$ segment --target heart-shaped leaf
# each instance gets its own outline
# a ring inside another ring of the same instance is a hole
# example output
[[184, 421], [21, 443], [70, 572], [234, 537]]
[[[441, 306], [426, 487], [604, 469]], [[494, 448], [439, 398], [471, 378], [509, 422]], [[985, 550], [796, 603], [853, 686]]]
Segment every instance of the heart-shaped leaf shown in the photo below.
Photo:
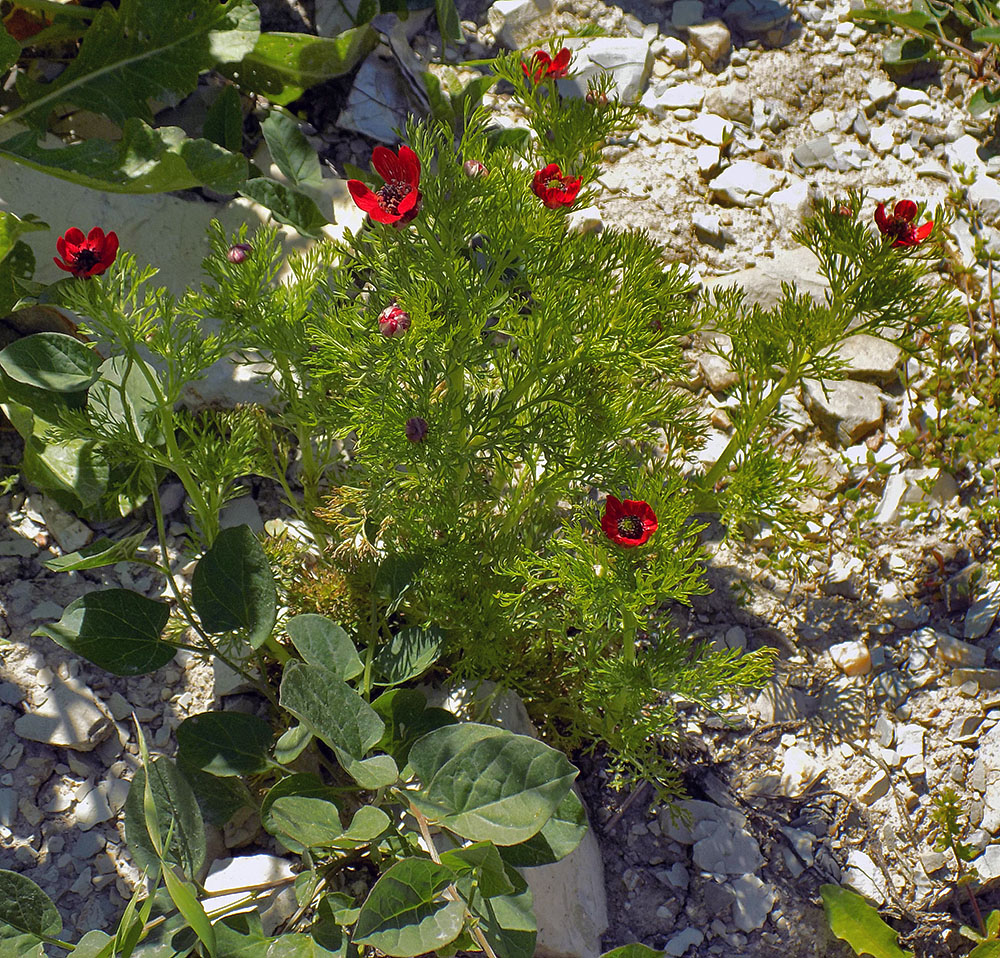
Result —
[[491, 726], [466, 723], [434, 730], [413, 744], [409, 754], [409, 764], [423, 784], [419, 790], [407, 792], [408, 798], [424, 815], [465, 838], [475, 841], [492, 841], [499, 845], [513, 845], [524, 841], [537, 833], [565, 799], [577, 772], [562, 753], [534, 739]]
[[437, 950], [457, 938], [464, 925], [465, 906], [462, 902], [442, 899], [441, 894], [453, 880], [453, 875], [448, 869], [427, 859], [408, 858], [395, 863], [379, 878], [362, 907], [353, 935], [353, 942], [374, 947], [394, 958], [406, 958]]
[[570, 789], [561, 803], [539, 832], [526, 841], [519, 844], [503, 848], [502, 857], [508, 864], [521, 868], [550, 864], [560, 860], [572, 852], [582, 841], [588, 830], [588, 822], [586, 812], [582, 803], [574, 790]]
[[66, 609], [58, 622], [40, 627], [34, 634], [47, 636], [58, 644], [116, 675], [122, 676], [146, 674], [162, 667], [173, 658], [176, 648], [160, 639], [170, 613], [167, 603], [150, 599], [134, 591], [122, 589], [109, 589], [89, 593], [73, 601]]
[[313, 614], [301, 614], [288, 619], [284, 626], [296, 649], [307, 663], [323, 667], [343, 680], [349, 680], [361, 674], [364, 668], [356, 649], [343, 628], [324, 616]]
[[378, 684], [390, 686], [403, 683], [419, 676], [431, 666], [440, 655], [446, 640], [445, 632], [433, 626], [404, 628], [393, 635], [389, 643], [380, 647], [374, 658], [374, 669], [378, 677]]
[[40, 937], [56, 937], [62, 929], [62, 922], [55, 904], [36, 883], [24, 876], [9, 870], [0, 869], [0, 921], [5, 922], [17, 931]]
[[268, 766], [267, 755], [273, 737], [270, 725], [256, 716], [236, 711], [210, 711], [191, 716], [183, 721], [176, 730], [179, 752], [178, 759], [185, 764], [217, 776], [230, 776], [251, 775], [265, 770]]
[[15, 340], [0, 352], [0, 368], [13, 380], [34, 387], [60, 393], [72, 393], [85, 389], [98, 379], [100, 359], [94, 350], [72, 336], [54, 332], [42, 332]]
[[256, 649], [269, 637], [276, 621], [277, 609], [277, 592], [269, 562], [257, 538], [246, 524], [221, 530], [212, 545], [199, 561], [192, 576], [192, 602], [206, 631], [212, 633], [244, 631], [251, 647]]

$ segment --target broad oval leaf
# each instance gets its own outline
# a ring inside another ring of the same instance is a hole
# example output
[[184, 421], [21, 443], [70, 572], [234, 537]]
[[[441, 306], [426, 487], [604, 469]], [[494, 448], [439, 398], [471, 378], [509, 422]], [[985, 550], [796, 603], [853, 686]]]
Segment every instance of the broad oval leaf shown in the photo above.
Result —
[[295, 616], [286, 621], [285, 628], [296, 649], [307, 663], [323, 667], [345, 681], [362, 674], [364, 667], [355, 647], [344, 629], [325, 616], [308, 613]]
[[240, 809], [256, 807], [256, 803], [248, 788], [240, 778], [232, 777], [221, 778], [195, 768], [180, 764], [180, 770], [189, 783], [196, 797], [199, 809], [206, 824], [222, 827], [230, 821]]
[[503, 848], [502, 855], [507, 863], [520, 868], [550, 864], [560, 860], [576, 849], [588, 831], [588, 819], [582, 803], [574, 790], [570, 789], [564, 799], [539, 832], [523, 843]]
[[103, 537], [77, 551], [43, 561], [43, 565], [51, 571], [76, 571], [101, 567], [129, 560], [134, 557], [135, 553], [145, 540], [148, 532], [144, 531], [117, 541]]
[[210, 548], [199, 560], [192, 578], [192, 602], [206, 631], [212, 633], [244, 631], [251, 647], [256, 649], [269, 637], [276, 621], [277, 607], [277, 592], [269, 562], [257, 538], [246, 524], [221, 530]]
[[978, 116], [988, 112], [994, 109], [1000, 101], [1000, 89], [994, 88], [987, 86], [981, 86], [976, 91], [970, 100], [968, 110], [974, 116]]
[[148, 831], [143, 800], [147, 770], [156, 808], [156, 822], [159, 829], [161, 848], [172, 826], [171, 842], [164, 855], [165, 861], [179, 866], [187, 877], [193, 879], [203, 864], [205, 856], [205, 835], [203, 822], [194, 791], [177, 766], [167, 757], [159, 756], [153, 760], [148, 769], [139, 768], [134, 775], [124, 807], [124, 816], [127, 842], [133, 858], [138, 866], [154, 869], [160, 867], [160, 858]]
[[127, 426], [137, 438], [154, 440], [158, 435], [157, 406], [154, 384], [158, 384], [158, 376], [152, 368], [140, 360], [134, 361], [124, 356], [116, 356], [102, 363], [99, 368], [99, 378], [89, 390], [87, 404], [92, 418], [118, 426]]
[[399, 777], [398, 767], [390, 755], [380, 754], [361, 760], [355, 759], [340, 749], [335, 749], [338, 760], [346, 771], [361, 788], [372, 790], [388, 786], [396, 783]]
[[113, 954], [113, 938], [102, 931], [93, 930], [86, 933], [77, 943], [72, 953], [73, 958], [110, 958]]
[[445, 865], [456, 875], [459, 892], [468, 902], [472, 897], [473, 888], [486, 898], [512, 894], [515, 889], [507, 875], [504, 863], [496, 846], [490, 842], [478, 842], [461, 848], [449, 850], [441, 853], [441, 863]]
[[20, 932], [0, 921], [0, 953], [6, 958], [46, 958], [42, 941], [34, 935]]
[[374, 658], [374, 669], [378, 677], [377, 684], [389, 686], [397, 685], [417, 677], [427, 670], [439, 657], [444, 646], [446, 638], [443, 631], [433, 626], [423, 627], [414, 626], [402, 629], [393, 635], [389, 643], [379, 648]]
[[285, 765], [290, 764], [300, 755], [313, 739], [312, 733], [303, 725], [295, 725], [286, 730], [278, 739], [274, 747], [274, 758], [276, 762]]
[[203, 126], [203, 132], [205, 137], [225, 149], [233, 153], [239, 153], [242, 145], [243, 112], [240, 94], [234, 85], [225, 85], [207, 112]]
[[267, 32], [261, 34], [253, 50], [238, 65], [222, 67], [221, 72], [233, 79], [246, 91], [265, 96], [272, 102], [285, 106], [301, 96], [309, 88], [327, 80], [347, 73], [376, 47], [379, 35], [369, 26], [365, 25], [347, 30], [330, 39], [297, 33]]
[[222, 777], [255, 774], [268, 768], [267, 755], [273, 736], [270, 724], [256, 716], [236, 711], [211, 711], [191, 716], [183, 721], [176, 730], [179, 751], [178, 760], [195, 768]]
[[47, 895], [36, 883], [24, 876], [9, 870], [0, 869], [0, 921], [5, 922], [18, 931], [40, 937], [56, 937], [62, 929], [62, 922], [55, 905]]
[[611, 950], [601, 955], [600, 958], [662, 958], [663, 952], [649, 947], [640, 943], [631, 943]]
[[362, 907], [353, 935], [353, 942], [374, 947], [394, 958], [408, 958], [437, 950], [457, 938], [464, 925], [464, 902], [440, 899], [441, 894], [454, 879], [450, 870], [427, 859], [408, 858], [395, 863], [379, 878]]
[[565, 799], [577, 772], [562, 753], [534, 739], [491, 726], [467, 723], [438, 729], [424, 736], [414, 744], [409, 753], [409, 764], [423, 784], [421, 789], [407, 792], [407, 798], [426, 816], [463, 837], [475, 841], [492, 841], [499, 845], [513, 845], [524, 841], [536, 834]]
[[[307, 846], [299, 839], [307, 836], [294, 834], [284, 831], [285, 817], [281, 808], [274, 818], [271, 813], [276, 803], [285, 798], [298, 798], [316, 801], [335, 809], [337, 796], [336, 792], [313, 775], [305, 773], [299, 773], [284, 777], [268, 791], [261, 805], [261, 821], [265, 829], [277, 838], [291, 851], [302, 853]], [[296, 822], [292, 822], [292, 829], [297, 832]], [[341, 827], [337, 818], [337, 829]]]
[[352, 849], [372, 842], [382, 836], [391, 825], [391, 821], [388, 815], [379, 808], [371, 805], [363, 805], [358, 809], [347, 829], [332, 843], [333, 847], [345, 849]]
[[473, 898], [472, 911], [478, 917], [484, 935], [496, 954], [511, 958], [533, 958], [537, 939], [537, 925], [533, 905], [533, 895], [524, 878], [512, 868], [506, 868], [506, 877], [515, 890], [510, 894], [486, 898]]
[[280, 704], [290, 712], [314, 734], [332, 748], [340, 749], [353, 759], [359, 760], [381, 739], [385, 726], [377, 714], [354, 690], [332, 673], [319, 666], [292, 661], [285, 666], [280, 688]]
[[247, 181], [239, 190], [240, 194], [251, 199], [269, 211], [278, 222], [292, 226], [298, 232], [304, 236], [319, 237], [323, 229], [330, 221], [320, 210], [313, 199], [300, 190], [266, 177], [257, 177]]
[[287, 796], [278, 798], [271, 803], [264, 823], [267, 830], [281, 839], [291, 850], [300, 851], [305, 848], [330, 847], [344, 832], [338, 807], [329, 800], [300, 796]]
[[[317, 153], [300, 129], [297, 121], [286, 113], [273, 109], [261, 124], [261, 129], [273, 162], [293, 186], [318, 187], [322, 185], [322, 171]], [[303, 34], [291, 34], [298, 39], [315, 39]]]
[[38, 144], [36, 132], [28, 131], [0, 142], [0, 156], [70, 182], [106, 192], [150, 194], [205, 186], [222, 193], [234, 193], [246, 180], [248, 165], [244, 156], [224, 150], [208, 140], [188, 138], [180, 127], [150, 127], [137, 118], [125, 122], [121, 140], [114, 142], [94, 138], [52, 149]]
[[73, 601], [66, 609], [58, 622], [40, 627], [34, 634], [47, 636], [60, 645], [112, 673], [121, 676], [140, 675], [154, 671], [169, 663], [177, 649], [160, 639], [169, 615], [168, 603], [153, 600], [129, 589], [108, 589], [89, 593]]
[[845, 941], [859, 954], [867, 954], [875, 958], [913, 958], [913, 954], [898, 947], [898, 933], [883, 921], [876, 910], [861, 896], [845, 888], [830, 884], [824, 884], [819, 888], [829, 926], [835, 936]]
[[42, 332], [15, 340], [0, 352], [0, 367], [11, 379], [38, 388], [61, 393], [72, 393], [85, 389], [98, 379], [100, 359], [96, 352], [73, 336], [54, 332]]

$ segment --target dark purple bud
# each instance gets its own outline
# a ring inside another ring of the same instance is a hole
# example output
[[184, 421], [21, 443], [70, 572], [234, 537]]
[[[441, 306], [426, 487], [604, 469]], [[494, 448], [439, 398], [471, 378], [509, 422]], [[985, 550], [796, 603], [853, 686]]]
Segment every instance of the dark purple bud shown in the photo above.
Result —
[[416, 443], [420, 443], [424, 441], [428, 431], [428, 423], [421, 417], [412, 417], [406, 421], [405, 430], [406, 438], [411, 442]]
[[244, 243], [237, 243], [230, 247], [227, 254], [228, 261], [233, 264], [239, 264], [243, 262], [252, 250], [251, 245]]

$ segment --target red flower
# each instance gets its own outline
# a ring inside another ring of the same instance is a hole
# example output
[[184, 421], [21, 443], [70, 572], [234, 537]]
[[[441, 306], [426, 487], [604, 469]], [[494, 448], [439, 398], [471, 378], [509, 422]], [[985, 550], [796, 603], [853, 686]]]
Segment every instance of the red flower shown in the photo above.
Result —
[[378, 318], [379, 329], [383, 336], [390, 338], [401, 336], [409, 329], [411, 322], [410, 315], [397, 305], [393, 304], [383, 309]]
[[356, 204], [378, 222], [403, 225], [414, 219], [418, 213], [421, 195], [418, 188], [421, 170], [419, 158], [408, 146], [401, 146], [397, 155], [386, 147], [375, 146], [371, 163], [386, 183], [379, 191], [373, 192], [359, 180], [349, 180], [347, 186]]
[[624, 547], [632, 547], [644, 544], [658, 528], [657, 518], [651, 507], [643, 500], [627, 500], [621, 501], [612, 495], [608, 495], [601, 521], [602, 531], [612, 542]]
[[543, 169], [535, 173], [532, 182], [532, 190], [543, 202], [546, 207], [553, 209], [563, 205], [568, 206], [573, 205], [582, 183], [582, 178], [564, 176], [558, 164], [550, 163]]
[[61, 269], [79, 277], [88, 277], [102, 274], [115, 260], [119, 246], [118, 238], [115, 232], [106, 233], [99, 227], [92, 228], [86, 238], [80, 229], [74, 227], [67, 230], [57, 241], [57, 250], [62, 260], [57, 257], [52, 258], [56, 265]]
[[245, 261], [245, 260], [252, 250], [251, 245], [244, 243], [237, 243], [230, 247], [227, 253], [227, 259], [232, 264], [237, 265]]
[[479, 161], [471, 159], [465, 161], [463, 165], [463, 171], [467, 177], [472, 178], [487, 177], [489, 173], [486, 167]]
[[521, 61], [522, 72], [536, 84], [547, 78], [559, 79], [567, 76], [571, 52], [568, 48], [562, 48], [553, 59], [546, 51], [539, 50], [534, 53], [529, 61]]
[[879, 230], [885, 236], [893, 238], [893, 248], [914, 246], [923, 241], [933, 229], [933, 221], [929, 221], [916, 228], [910, 223], [917, 214], [917, 205], [911, 200], [901, 200], [895, 204], [892, 214], [887, 216], [884, 203], [879, 203], [876, 209], [874, 218]]

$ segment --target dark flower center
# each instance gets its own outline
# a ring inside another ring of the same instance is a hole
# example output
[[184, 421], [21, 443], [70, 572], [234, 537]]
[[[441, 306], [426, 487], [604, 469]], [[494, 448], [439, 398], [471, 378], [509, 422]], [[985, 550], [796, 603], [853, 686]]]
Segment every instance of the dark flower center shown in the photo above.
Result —
[[73, 258], [73, 264], [77, 269], [84, 270], [89, 270], [100, 262], [100, 256], [97, 251], [90, 248], [80, 248]]
[[385, 211], [395, 215], [402, 200], [412, 191], [412, 187], [407, 183], [400, 181], [392, 181], [385, 184], [377, 193], [379, 205]]
[[643, 532], [643, 522], [638, 516], [632, 515], [627, 515], [620, 518], [617, 523], [618, 534], [624, 538], [631, 539], [641, 539]]

